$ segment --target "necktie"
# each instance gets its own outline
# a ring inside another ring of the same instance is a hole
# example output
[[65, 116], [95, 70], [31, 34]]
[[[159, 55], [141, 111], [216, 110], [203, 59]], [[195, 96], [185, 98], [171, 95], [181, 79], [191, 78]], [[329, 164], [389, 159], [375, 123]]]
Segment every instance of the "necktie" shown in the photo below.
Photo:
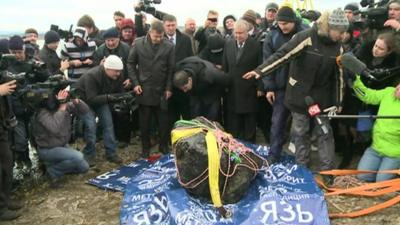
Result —
[[175, 46], [174, 38], [175, 37], [170, 37], [169, 39]]
[[244, 44], [243, 42], [241, 43], [239, 43], [238, 46], [237, 56], [236, 58], [238, 61], [241, 56], [243, 52], [243, 48]]

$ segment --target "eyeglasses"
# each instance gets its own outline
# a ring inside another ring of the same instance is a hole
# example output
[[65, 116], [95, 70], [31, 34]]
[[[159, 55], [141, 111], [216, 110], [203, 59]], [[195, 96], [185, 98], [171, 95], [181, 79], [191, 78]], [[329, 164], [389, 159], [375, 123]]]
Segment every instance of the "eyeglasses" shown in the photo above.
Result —
[[216, 18], [208, 18], [207, 20], [211, 21], [212, 22], [218, 22], [218, 19]]

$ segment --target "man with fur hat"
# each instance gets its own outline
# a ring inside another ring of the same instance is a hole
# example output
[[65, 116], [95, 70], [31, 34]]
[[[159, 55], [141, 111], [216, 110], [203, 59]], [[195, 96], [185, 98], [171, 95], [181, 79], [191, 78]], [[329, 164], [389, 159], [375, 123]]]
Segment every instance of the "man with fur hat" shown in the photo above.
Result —
[[81, 118], [87, 127], [87, 132], [91, 135], [87, 139], [87, 144], [83, 152], [87, 161], [91, 167], [96, 164], [96, 151], [95, 147], [96, 139], [96, 130], [95, 113], [98, 117], [103, 129], [103, 137], [106, 154], [106, 159], [110, 162], [120, 164], [122, 161], [116, 152], [117, 144], [115, 134], [113, 119], [112, 120], [111, 104], [115, 103], [116, 99], [116, 94], [124, 93], [124, 88], [123, 83], [125, 79], [122, 75], [123, 68], [124, 66], [122, 60], [117, 55], [109, 55], [105, 60], [103, 64], [92, 68], [88, 71], [78, 80], [77, 85], [78, 92], [81, 97], [91, 108], [91, 112], [84, 115]]
[[47, 31], [44, 36], [45, 42], [42, 48], [39, 53], [39, 59], [46, 64], [48, 70], [51, 76], [52, 75], [59, 74], [63, 74], [66, 69], [68, 69], [69, 65], [68, 61], [64, 60], [65, 61], [61, 61], [56, 51], [59, 45], [60, 37], [58, 33], [54, 31]]
[[136, 37], [135, 30], [135, 26], [133, 20], [129, 18], [126, 18], [121, 21], [121, 35], [120, 40], [125, 43], [131, 46]]
[[224, 17], [223, 22], [223, 29], [224, 27], [223, 34], [224, 38], [229, 38], [233, 37], [234, 23], [235, 25], [236, 19], [233, 15], [228, 15]]
[[[273, 109], [271, 120], [270, 136], [271, 152], [271, 158], [270, 162], [278, 161], [282, 151], [283, 144], [285, 143], [284, 134], [286, 125], [290, 112], [284, 105], [284, 99], [286, 86], [289, 74], [289, 65], [285, 65], [280, 68], [270, 74], [270, 75], [263, 78], [267, 101], [272, 105]], [[278, 11], [276, 18], [277, 24], [272, 26], [265, 39], [263, 46], [263, 58], [265, 60], [275, 53], [297, 33], [309, 28], [307, 25], [303, 24], [301, 20], [296, 15], [292, 8], [283, 5]]]
[[74, 32], [72, 41], [66, 43], [62, 46], [61, 55], [61, 60], [68, 60], [69, 64], [68, 73], [68, 79], [72, 81], [76, 81], [86, 72], [92, 67], [94, 66], [93, 60], [94, 53], [96, 49], [96, 42], [88, 40], [88, 35], [87, 30], [83, 27], [76, 27]]
[[[308, 104], [304, 99], [311, 97], [323, 109], [333, 106], [338, 106], [340, 111], [343, 98], [343, 71], [336, 65], [336, 58], [343, 53], [343, 49], [341, 45], [342, 36], [349, 26], [349, 23], [345, 15], [344, 11], [339, 8], [330, 13], [326, 11], [312, 28], [301, 32], [297, 34], [281, 48], [273, 54], [261, 65], [253, 71], [249, 72], [243, 76], [246, 80], [254, 77], [259, 78], [266, 75], [275, 70], [286, 62], [290, 62], [288, 86], [286, 87], [285, 104], [291, 112], [293, 120], [292, 125], [292, 136], [294, 139], [296, 150], [296, 162], [301, 165], [307, 166], [310, 161], [310, 153], [311, 149], [307, 140], [311, 121], [313, 121], [308, 112]], [[320, 164], [321, 170], [329, 170], [335, 168], [334, 161], [334, 141], [331, 127], [328, 119], [321, 118], [322, 125], [316, 125], [318, 142], [319, 146]]]

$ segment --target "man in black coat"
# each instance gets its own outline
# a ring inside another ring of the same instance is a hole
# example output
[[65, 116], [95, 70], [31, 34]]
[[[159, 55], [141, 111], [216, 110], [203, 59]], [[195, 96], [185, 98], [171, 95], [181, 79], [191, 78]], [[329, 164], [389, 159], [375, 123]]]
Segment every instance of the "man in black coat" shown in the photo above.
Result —
[[[175, 16], [167, 14], [164, 14], [162, 19], [164, 24], [165, 33], [165, 37], [171, 41], [175, 46], [175, 61], [178, 62], [188, 57], [193, 56], [193, 52], [190, 37], [185, 34], [181, 33], [177, 28], [177, 21]], [[181, 115], [184, 119], [188, 119], [190, 115], [190, 111], [189, 106], [187, 103], [189, 101], [189, 97], [180, 90], [176, 88], [173, 88], [173, 95], [170, 100], [169, 108], [170, 114], [170, 122], [173, 123], [181, 118]]]
[[[18, 121], [17, 126], [12, 131], [12, 148], [15, 153], [15, 160], [19, 166], [24, 164], [30, 167], [31, 163], [29, 156], [29, 139], [28, 128], [30, 123], [30, 119], [33, 113], [32, 109], [22, 103], [21, 94], [18, 92], [14, 92], [11, 96], [12, 107]], [[30, 59], [26, 54], [23, 39], [19, 36], [13, 36], [10, 38], [9, 45], [10, 53], [16, 56], [16, 60], [9, 63], [7, 70], [12, 73], [16, 74], [21, 73], [26, 73], [26, 82], [19, 84], [19, 88], [23, 89], [27, 85], [46, 81], [49, 76], [47, 69], [42, 67], [38, 68], [35, 68], [36, 63], [34, 59]]]
[[101, 65], [94, 67], [84, 74], [77, 82], [77, 88], [80, 96], [90, 107], [92, 111], [81, 116], [81, 118], [86, 127], [86, 146], [83, 152], [86, 159], [90, 166], [94, 166], [96, 159], [96, 148], [95, 150], [96, 136], [95, 113], [98, 117], [103, 129], [103, 137], [107, 160], [118, 164], [122, 162], [116, 152], [117, 145], [114, 130], [114, 126], [112, 116], [111, 104], [116, 101], [115, 94], [123, 93], [124, 91], [123, 85], [124, 79], [122, 75], [123, 67], [122, 60], [117, 56], [111, 55], [106, 58], [104, 65]]
[[[94, 64], [99, 65], [103, 65], [105, 59], [110, 55], [115, 55], [119, 57], [123, 62], [124, 68], [122, 76], [124, 79], [123, 85], [125, 89], [131, 88], [131, 82], [128, 77], [127, 60], [129, 55], [130, 47], [129, 45], [121, 41], [119, 37], [120, 36], [119, 32], [116, 27], [111, 27], [103, 32], [104, 43], [97, 48], [94, 54]], [[129, 144], [130, 140], [132, 127], [130, 121], [131, 119], [129, 110], [117, 112], [113, 111], [113, 119], [115, 127], [116, 137], [119, 142], [119, 147], [125, 147]]]
[[[285, 140], [285, 130], [290, 112], [284, 105], [285, 90], [289, 74], [289, 65], [285, 65], [280, 68], [269, 75], [263, 78], [264, 87], [266, 92], [266, 98], [273, 108], [272, 117], [267, 119], [271, 119], [270, 137], [271, 155], [271, 161], [275, 161], [279, 160]], [[278, 11], [276, 19], [277, 21], [277, 25], [272, 26], [265, 39], [263, 46], [263, 57], [265, 60], [277, 51], [297, 33], [308, 28], [308, 26], [304, 25], [291, 8], [283, 5]]]
[[174, 75], [173, 82], [174, 86], [186, 93], [190, 96], [190, 101], [191, 119], [199, 116], [203, 116], [210, 120], [214, 121], [218, 120], [222, 92], [229, 84], [229, 77], [224, 72], [220, 70], [213, 64], [196, 56], [193, 56], [185, 59], [177, 63], [176, 71]]
[[45, 41], [45, 43], [39, 53], [39, 59], [46, 64], [48, 70], [51, 76], [52, 75], [59, 74], [63, 74], [65, 70], [69, 68], [69, 63], [66, 61], [61, 61], [56, 51], [59, 45], [60, 37], [58, 33], [54, 31], [50, 31], [46, 32], [44, 37]]
[[11, 112], [10, 105], [8, 102], [7, 96], [14, 92], [17, 86], [16, 81], [14, 80], [0, 84], [0, 221], [13, 220], [19, 217], [21, 214], [16, 211], [14, 211], [22, 207], [22, 205], [12, 201], [10, 197], [11, 193], [11, 189], [13, 177], [13, 168], [14, 164], [12, 151], [10, 149], [10, 144], [8, 138], [9, 122], [12, 115]]
[[175, 56], [173, 43], [164, 38], [164, 27], [162, 22], [157, 20], [152, 23], [147, 36], [136, 39], [128, 57], [128, 64], [129, 76], [133, 82], [134, 91], [137, 96], [137, 102], [139, 105], [139, 114], [143, 156], [145, 158], [149, 158], [150, 144], [150, 128], [152, 116], [156, 116], [158, 120], [160, 140], [160, 144], [159, 148], [162, 153], [167, 153], [168, 149], [169, 120], [168, 117], [168, 100], [172, 94], [172, 77], [175, 65]]
[[[292, 136], [294, 140], [296, 149], [296, 162], [301, 165], [307, 166], [310, 161], [310, 154], [311, 150], [308, 139], [310, 128], [310, 122], [313, 121], [308, 112], [308, 106], [305, 100], [307, 96], [312, 97], [315, 102], [319, 104], [321, 109], [325, 109], [332, 106], [337, 106], [340, 112], [343, 98], [343, 71], [337, 66], [336, 59], [343, 51], [340, 41], [349, 24], [344, 12], [340, 9], [336, 9], [331, 13], [327, 12], [323, 14], [312, 28], [298, 33], [288, 42], [273, 54], [261, 65], [255, 70], [243, 75], [247, 79], [255, 77], [258, 78], [262, 75], [266, 75], [288, 62], [290, 63], [288, 82], [286, 89], [285, 104], [292, 113]], [[334, 149], [334, 143], [332, 131], [328, 118], [321, 118], [321, 123], [316, 126], [320, 160], [320, 170], [329, 170], [335, 168]], [[328, 182], [333, 181], [329, 178]]]
[[249, 25], [247, 22], [241, 19], [236, 22], [234, 30], [234, 39], [230, 39], [226, 41], [223, 59], [223, 70], [229, 75], [231, 82], [227, 96], [228, 120], [228, 129], [233, 135], [235, 137], [248, 141], [253, 142], [255, 141], [257, 112], [257, 98], [262, 96], [263, 87], [261, 82], [254, 79], [246, 80], [242, 78], [243, 74], [256, 68], [262, 61], [262, 55], [259, 42], [253, 38], [249, 37], [248, 31]]

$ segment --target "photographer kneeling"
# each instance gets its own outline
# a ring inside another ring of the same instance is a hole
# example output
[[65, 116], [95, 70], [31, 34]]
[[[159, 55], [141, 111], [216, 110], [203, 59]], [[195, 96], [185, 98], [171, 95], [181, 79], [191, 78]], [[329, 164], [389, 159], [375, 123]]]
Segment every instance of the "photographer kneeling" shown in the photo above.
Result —
[[76, 150], [71, 148], [67, 145], [71, 137], [71, 125], [72, 118], [71, 114], [80, 115], [87, 114], [89, 110], [88, 106], [82, 101], [75, 99], [71, 102], [66, 102], [69, 94], [66, 90], [60, 90], [55, 98], [50, 98], [45, 107], [39, 110], [34, 118], [33, 127], [35, 142], [37, 146], [37, 152], [40, 160], [45, 164], [48, 175], [50, 179], [51, 187], [60, 187], [59, 179], [65, 174], [72, 173], [87, 173], [89, 166], [85, 160], [82, 153]]
[[[400, 140], [400, 119], [379, 119], [374, 123], [372, 138], [372, 145], [366, 149], [358, 165], [358, 170], [382, 171], [385, 170], [395, 170], [400, 168], [400, 152], [399, 148]], [[357, 77], [353, 87], [355, 93], [359, 99], [368, 104], [375, 105], [379, 105], [378, 116], [400, 116], [400, 84], [396, 88], [390, 87], [380, 90], [374, 90], [366, 87], [361, 80], [360, 77]], [[395, 178], [396, 175], [392, 174], [362, 174], [358, 175], [359, 179], [369, 182], [377, 182]]]

